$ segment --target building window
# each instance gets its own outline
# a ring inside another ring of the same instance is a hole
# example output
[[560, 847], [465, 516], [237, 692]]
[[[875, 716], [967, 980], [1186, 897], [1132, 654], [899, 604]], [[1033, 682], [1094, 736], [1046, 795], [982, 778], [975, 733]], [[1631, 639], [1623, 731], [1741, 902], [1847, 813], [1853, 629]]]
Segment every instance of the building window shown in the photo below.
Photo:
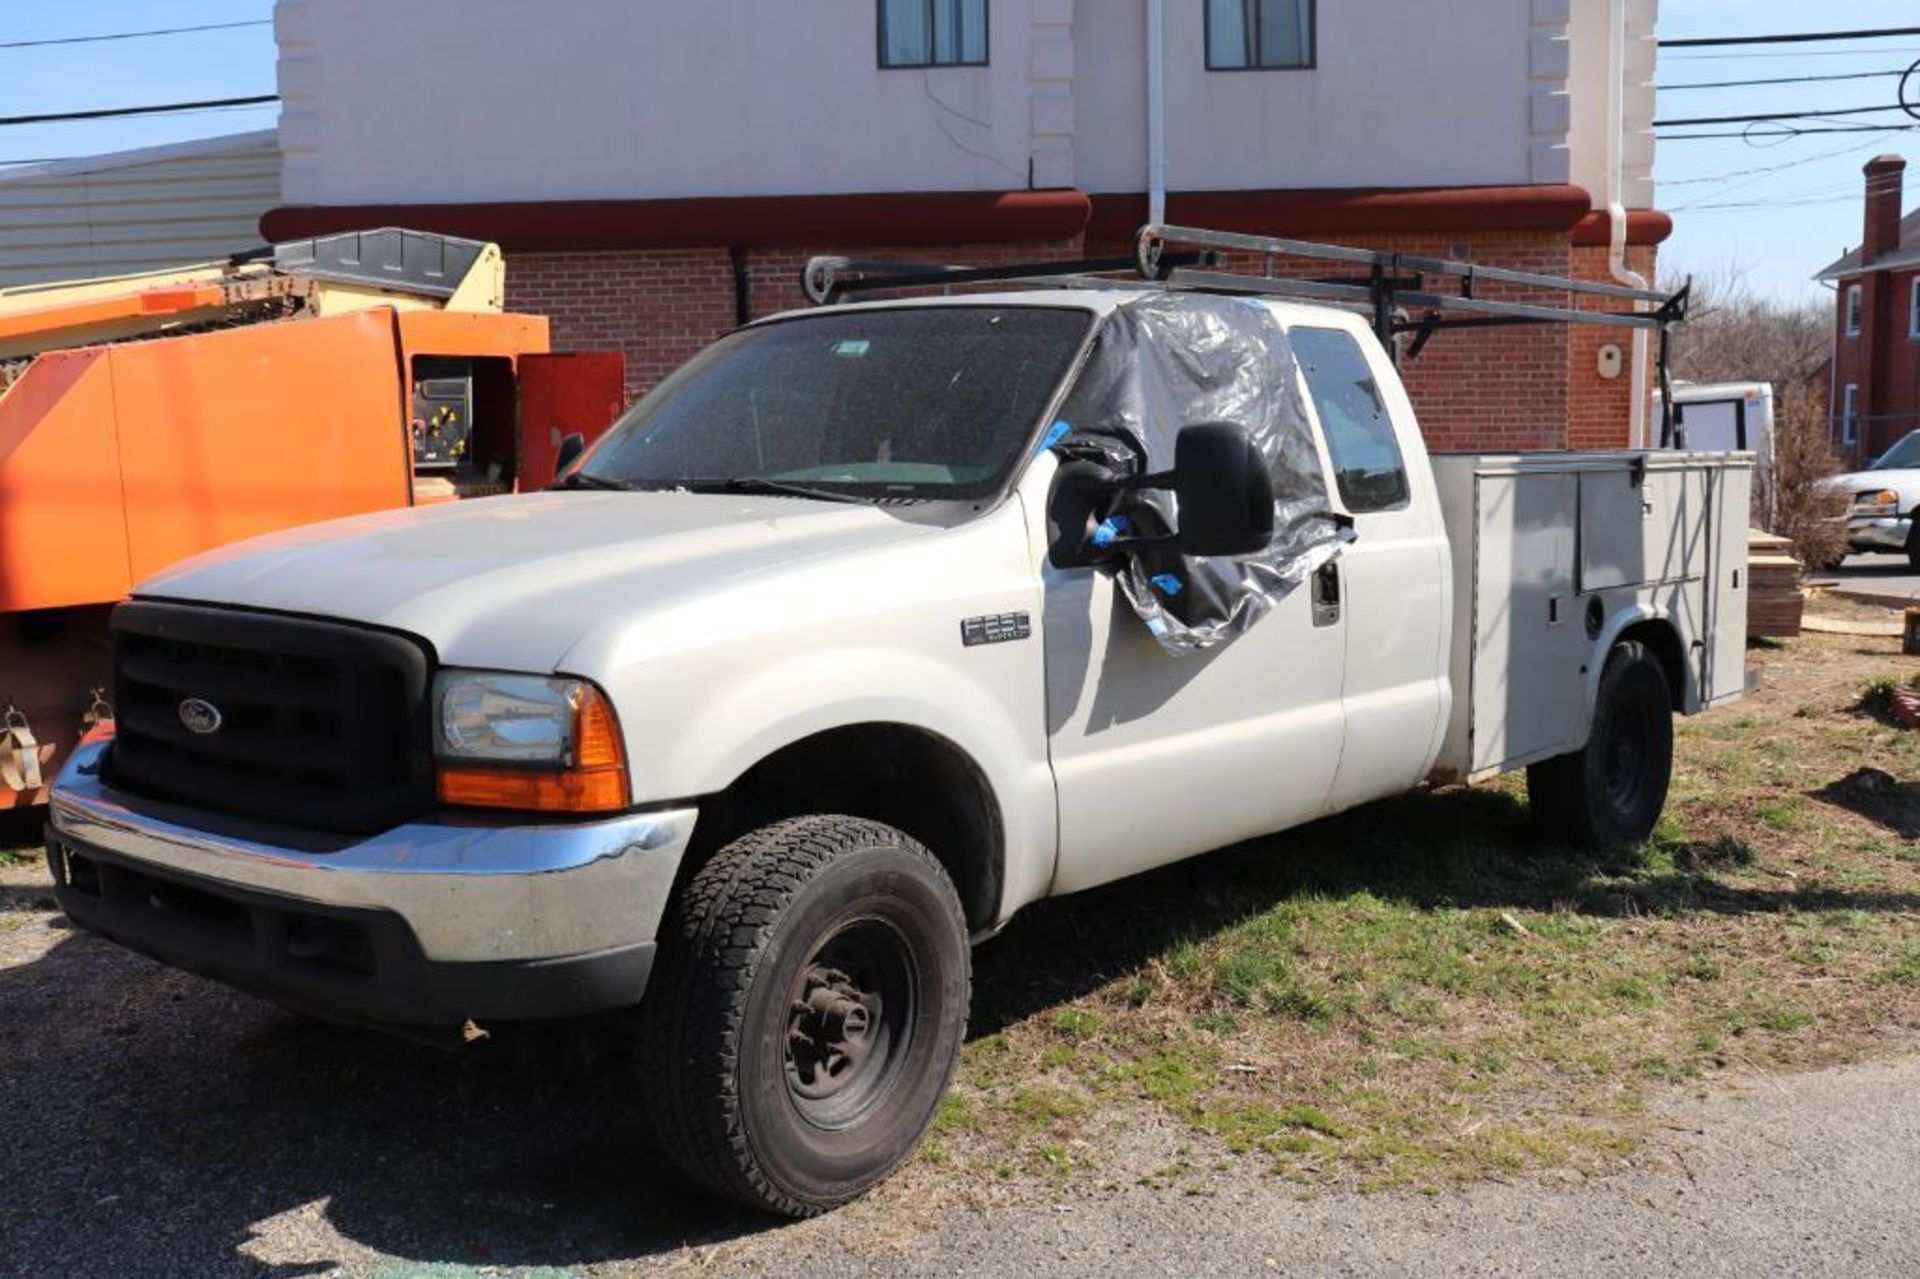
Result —
[[1850, 383], [1844, 386], [1841, 427], [1843, 444], [1852, 445], [1858, 440], [1858, 385]]
[[1856, 284], [1849, 286], [1846, 294], [1845, 317], [1845, 334], [1850, 337], [1857, 336], [1861, 333], [1862, 315], [1862, 287]]
[[1315, 65], [1315, 0], [1205, 0], [1207, 64], [1208, 70], [1308, 69]]
[[1910, 316], [1909, 337], [1916, 340], [1920, 340], [1920, 275], [1916, 275], [1910, 282], [1910, 290], [1909, 305]]
[[987, 0], [879, 0], [878, 32], [880, 65], [884, 68], [919, 68], [953, 66], [985, 66], [988, 62]]

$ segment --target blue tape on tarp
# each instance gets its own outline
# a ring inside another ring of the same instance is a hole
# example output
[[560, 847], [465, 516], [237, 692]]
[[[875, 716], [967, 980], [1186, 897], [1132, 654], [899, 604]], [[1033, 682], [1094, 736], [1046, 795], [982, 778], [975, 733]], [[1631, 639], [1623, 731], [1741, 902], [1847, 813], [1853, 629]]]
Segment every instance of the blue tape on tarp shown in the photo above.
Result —
[[1181, 578], [1172, 574], [1162, 573], [1149, 579], [1152, 585], [1168, 597], [1178, 596], [1184, 588], [1184, 584]]
[[1115, 515], [1107, 518], [1096, 528], [1091, 538], [1092, 544], [1097, 547], [1105, 547], [1110, 545], [1131, 527], [1131, 521], [1126, 515]]
[[1064, 420], [1058, 420], [1049, 428], [1039, 446], [1037, 453], [1044, 453], [1060, 442], [1072, 429], [1071, 424]]

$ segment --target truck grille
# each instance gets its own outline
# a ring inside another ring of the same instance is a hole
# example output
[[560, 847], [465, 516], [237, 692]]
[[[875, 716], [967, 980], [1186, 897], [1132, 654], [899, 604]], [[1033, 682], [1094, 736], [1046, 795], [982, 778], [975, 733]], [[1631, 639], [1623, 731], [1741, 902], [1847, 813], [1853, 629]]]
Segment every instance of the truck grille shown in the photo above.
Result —
[[320, 829], [362, 832], [384, 829], [428, 810], [435, 800], [427, 704], [432, 660], [422, 643], [398, 634], [295, 617], [135, 601], [114, 611], [114, 699], [117, 733], [108, 761], [112, 781], [131, 790], [222, 811]]

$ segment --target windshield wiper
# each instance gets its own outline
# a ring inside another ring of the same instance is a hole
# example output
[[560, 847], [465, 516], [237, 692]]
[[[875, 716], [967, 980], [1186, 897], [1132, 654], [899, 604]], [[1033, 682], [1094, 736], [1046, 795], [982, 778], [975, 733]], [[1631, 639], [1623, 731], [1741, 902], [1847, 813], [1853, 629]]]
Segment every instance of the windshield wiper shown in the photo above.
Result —
[[864, 500], [858, 495], [813, 487], [804, 484], [765, 477], [744, 476], [710, 479], [690, 479], [679, 481], [676, 486], [697, 493], [772, 494], [846, 503], [859, 503]]
[[636, 486], [630, 481], [591, 475], [578, 471], [574, 471], [548, 487], [552, 489], [585, 489], [619, 491], [632, 491]]

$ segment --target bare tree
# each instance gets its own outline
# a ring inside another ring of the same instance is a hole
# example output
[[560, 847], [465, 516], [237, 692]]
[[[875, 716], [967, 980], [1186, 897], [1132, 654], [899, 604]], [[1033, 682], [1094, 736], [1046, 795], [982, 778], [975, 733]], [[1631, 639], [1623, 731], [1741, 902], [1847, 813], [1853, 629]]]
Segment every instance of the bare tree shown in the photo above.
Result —
[[1774, 424], [1769, 531], [1791, 539], [1801, 564], [1818, 568], [1835, 562], [1845, 554], [1846, 497], [1822, 483], [1843, 468], [1832, 450], [1830, 426], [1817, 377], [1830, 355], [1831, 310], [1816, 300], [1792, 304], [1756, 296], [1747, 281], [1744, 267], [1725, 262], [1694, 277], [1689, 319], [1674, 331], [1673, 364], [1675, 378], [1701, 382], [1767, 382], [1774, 388]]
[[1747, 281], [1745, 267], [1725, 262], [1694, 276], [1688, 320], [1674, 331], [1673, 366], [1675, 378], [1698, 382], [1753, 381], [1772, 383], [1778, 397], [1811, 380], [1822, 368], [1830, 353], [1832, 313], [1818, 301], [1791, 303], [1756, 296]]

